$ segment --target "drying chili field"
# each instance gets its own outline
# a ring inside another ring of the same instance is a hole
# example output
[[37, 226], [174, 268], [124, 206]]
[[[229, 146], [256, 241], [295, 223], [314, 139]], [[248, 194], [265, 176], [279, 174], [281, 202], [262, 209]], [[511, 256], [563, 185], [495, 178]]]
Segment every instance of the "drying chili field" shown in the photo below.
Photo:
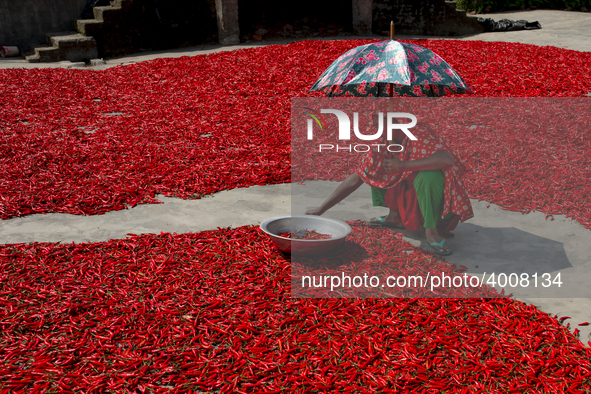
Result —
[[[290, 294], [290, 261], [280, 254], [257, 227], [243, 227], [181, 235], [145, 235], [101, 243], [64, 245], [48, 244], [21, 244], [0, 247], [0, 387], [3, 392], [159, 392], [442, 392], [584, 392], [591, 384], [591, 354], [557, 319], [525, 304], [504, 298], [478, 299], [295, 299]], [[452, 272], [453, 268], [429, 254], [397, 240], [384, 252], [374, 247], [393, 234], [386, 229], [355, 227], [350, 242], [373, 253], [373, 257], [402, 257], [402, 249], [413, 248], [413, 259]]]
[[[590, 392], [591, 354], [558, 318], [508, 298], [450, 299], [291, 299], [291, 262], [277, 251], [256, 227], [243, 227], [181, 235], [145, 235], [93, 244], [21, 244], [0, 246], [0, 392], [432, 392]], [[5, 219], [41, 212], [97, 214], [155, 201], [156, 193], [193, 199], [225, 189], [290, 182], [290, 98], [306, 96], [315, 79], [340, 54], [367, 41], [314, 41], [177, 59], [163, 59], [101, 71], [63, 70], [0, 70], [3, 106], [0, 111], [0, 218]], [[548, 153], [544, 145], [534, 144], [526, 151], [516, 148], [523, 142], [503, 135], [491, 139], [475, 129], [476, 144], [465, 138], [447, 138], [469, 169], [465, 179], [470, 195], [516, 211], [536, 210], [565, 214], [591, 229], [590, 134], [559, 138], [553, 135], [523, 136], [556, 146], [550, 178], [546, 166], [531, 163], [547, 163]], [[502, 43], [432, 40], [414, 42], [440, 53], [465, 79], [479, 97], [580, 97], [591, 91], [588, 75], [591, 54], [554, 48]], [[451, 272], [455, 269], [431, 254], [398, 240], [391, 240], [391, 249], [379, 250], [362, 235], [374, 230], [371, 240], [391, 234], [385, 230], [355, 227], [355, 244], [373, 257], [405, 259], [433, 265]], [[500, 157], [488, 154], [501, 143], [509, 154], [500, 180], [497, 171]], [[357, 163], [346, 163], [331, 179], [342, 179]], [[325, 175], [308, 170], [303, 179], [324, 179]], [[294, 265], [296, 273], [310, 268]]]
[[[308, 91], [322, 71], [344, 51], [369, 41], [307, 41], [284, 45], [173, 59], [162, 59], [100, 71], [49, 69], [0, 70], [0, 84], [4, 105], [0, 114], [0, 218], [5, 219], [37, 212], [65, 212], [75, 214], [97, 214], [145, 203], [155, 203], [154, 194], [193, 198], [232, 188], [290, 182], [290, 101], [291, 97], [322, 96]], [[472, 139], [453, 134], [444, 136], [467, 166], [466, 184], [471, 197], [485, 199], [512, 211], [539, 210], [549, 214], [565, 214], [591, 229], [591, 186], [585, 180], [591, 177], [590, 134], [562, 136], [547, 134], [525, 135], [516, 140], [509, 129], [498, 131], [490, 139], [490, 129], [471, 130]], [[519, 44], [440, 40], [418, 40], [414, 42], [437, 52], [464, 77], [478, 97], [580, 97], [591, 92], [591, 81], [588, 77], [591, 54], [555, 48]], [[349, 174], [358, 163], [347, 162], [330, 178], [338, 180]], [[311, 170], [302, 176], [307, 179], [327, 178], [322, 174]], [[501, 149], [509, 153], [499, 156], [490, 154]], [[548, 157], [548, 147], [556, 153]]]

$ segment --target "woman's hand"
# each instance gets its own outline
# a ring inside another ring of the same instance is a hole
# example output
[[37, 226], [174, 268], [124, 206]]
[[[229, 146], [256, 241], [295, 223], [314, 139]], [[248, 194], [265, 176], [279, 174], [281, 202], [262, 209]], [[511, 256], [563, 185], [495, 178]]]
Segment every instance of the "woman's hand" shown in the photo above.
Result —
[[388, 173], [398, 173], [403, 171], [403, 162], [397, 158], [398, 157], [392, 155], [392, 156], [393, 157], [384, 159], [383, 164], [384, 169]]
[[308, 210], [304, 213], [307, 215], [314, 215], [318, 216], [322, 215], [325, 211], [323, 210], [319, 207], [314, 209]]

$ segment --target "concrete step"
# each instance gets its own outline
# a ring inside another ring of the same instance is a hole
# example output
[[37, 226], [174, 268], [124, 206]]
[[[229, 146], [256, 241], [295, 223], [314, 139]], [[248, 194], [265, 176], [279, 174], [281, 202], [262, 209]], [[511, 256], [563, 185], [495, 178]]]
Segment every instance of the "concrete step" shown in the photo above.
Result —
[[103, 22], [99, 21], [95, 19], [77, 19], [76, 22], [76, 26], [78, 33], [87, 36], [93, 36], [101, 27]]
[[54, 32], [46, 33], [45, 36], [47, 45], [52, 46], [51, 38], [53, 37], [62, 36], [66, 36], [74, 34], [76, 34], [75, 32], [71, 31], [62, 31], [58, 32]]
[[45, 44], [32, 44], [34, 45], [29, 45], [27, 49], [26, 50], [21, 52], [22, 55], [26, 57], [29, 56], [31, 56], [35, 54], [35, 49], [40, 48], [44, 48], [48, 46]]
[[69, 48], [73, 47], [84, 48], [96, 48], [96, 43], [94, 38], [90, 37], [77, 33], [73, 33], [73, 34], [61, 36], [51, 37], [50, 41], [52, 45], [62, 48]]
[[94, 19], [103, 22], [105, 22], [105, 16], [107, 21], [117, 15], [122, 8], [120, 7], [107, 6], [103, 6], [101, 7], [93, 7]]
[[62, 61], [79, 62], [97, 58], [98, 54], [96, 42], [93, 37], [88, 37], [78, 33], [70, 32], [71, 33], [49, 37], [52, 47], [38, 48], [35, 49], [35, 54], [26, 58], [30, 63], [45, 62], [53, 62]]
[[63, 60], [61, 57], [62, 54], [59, 48], [55, 47], [45, 47], [41, 48], [35, 48], [35, 55], [27, 56], [26, 59], [29, 63], [52, 62], [55, 62]]

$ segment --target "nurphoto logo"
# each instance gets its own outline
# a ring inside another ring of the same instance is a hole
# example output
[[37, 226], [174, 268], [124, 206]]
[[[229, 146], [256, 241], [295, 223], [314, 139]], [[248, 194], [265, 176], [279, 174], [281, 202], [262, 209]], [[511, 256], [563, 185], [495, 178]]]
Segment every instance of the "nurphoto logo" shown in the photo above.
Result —
[[[365, 144], [351, 144], [343, 146], [323, 143], [318, 145], [320, 152], [328, 150], [355, 152], [368, 152], [375, 146], [379, 152], [383, 146], [390, 152], [400, 152], [404, 149], [402, 145], [391, 142], [393, 141], [393, 130], [401, 130], [410, 140], [418, 140], [409, 129], [417, 125], [417, 118], [411, 113], [386, 112], [386, 136], [388, 144], [383, 143]], [[319, 113], [308, 108], [304, 108], [309, 111], [304, 113], [312, 118], [307, 119], [307, 139], [312, 141], [314, 134], [314, 123], [316, 123], [321, 130], [327, 129], [327, 124], [322, 114], [332, 114], [337, 117], [338, 125], [338, 139], [345, 141], [351, 139], [351, 123], [350, 118], [344, 111], [333, 109], [321, 109]], [[363, 134], [359, 129], [359, 112], [353, 112], [353, 132], [357, 138], [363, 141], [374, 141], [378, 140], [382, 137], [384, 130], [384, 112], [377, 111], [377, 131], [373, 134]], [[411, 119], [410, 123], [398, 123], [397, 118]]]

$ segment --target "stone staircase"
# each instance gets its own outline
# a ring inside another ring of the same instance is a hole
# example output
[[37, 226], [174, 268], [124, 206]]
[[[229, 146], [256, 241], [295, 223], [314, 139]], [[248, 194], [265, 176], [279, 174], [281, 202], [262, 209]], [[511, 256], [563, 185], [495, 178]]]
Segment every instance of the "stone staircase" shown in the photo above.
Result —
[[58, 33], [48, 33], [46, 36], [48, 47], [40, 47], [34, 48], [35, 53], [25, 58], [31, 63], [68, 61], [75, 62], [87, 61], [98, 57], [97, 44], [94, 38], [82, 35], [76, 32], [60, 32]]
[[[50, 62], [67, 61], [75, 62], [88, 61], [99, 57], [115, 55], [108, 44], [115, 39], [122, 53], [129, 49], [130, 45], [126, 45], [125, 39], [121, 34], [117, 34], [121, 29], [126, 12], [131, 8], [132, 0], [111, 0], [111, 6], [93, 7], [94, 19], [80, 19], [73, 22], [77, 31], [54, 33], [47, 34], [48, 47], [36, 48], [33, 55], [26, 57], [28, 61], [33, 63], [42, 62]], [[132, 39], [128, 35], [127, 40]]]
[[99, 44], [98, 51], [101, 56], [116, 56], [125, 53], [134, 52], [133, 35], [129, 31], [131, 22], [134, 18], [134, 14], [139, 10], [132, 9], [133, 4], [133, 0], [111, 0], [111, 6], [93, 7], [94, 19], [80, 19], [76, 21], [76, 27], [78, 32], [86, 36], [94, 36]]
[[101, 31], [101, 30], [105, 24], [119, 24], [121, 17], [121, 13], [129, 10], [132, 4], [132, 0], [111, 0], [111, 5], [109, 6], [94, 7], [93, 9], [94, 19], [83, 19], [75, 20], [77, 31], [84, 35], [89, 36]]

